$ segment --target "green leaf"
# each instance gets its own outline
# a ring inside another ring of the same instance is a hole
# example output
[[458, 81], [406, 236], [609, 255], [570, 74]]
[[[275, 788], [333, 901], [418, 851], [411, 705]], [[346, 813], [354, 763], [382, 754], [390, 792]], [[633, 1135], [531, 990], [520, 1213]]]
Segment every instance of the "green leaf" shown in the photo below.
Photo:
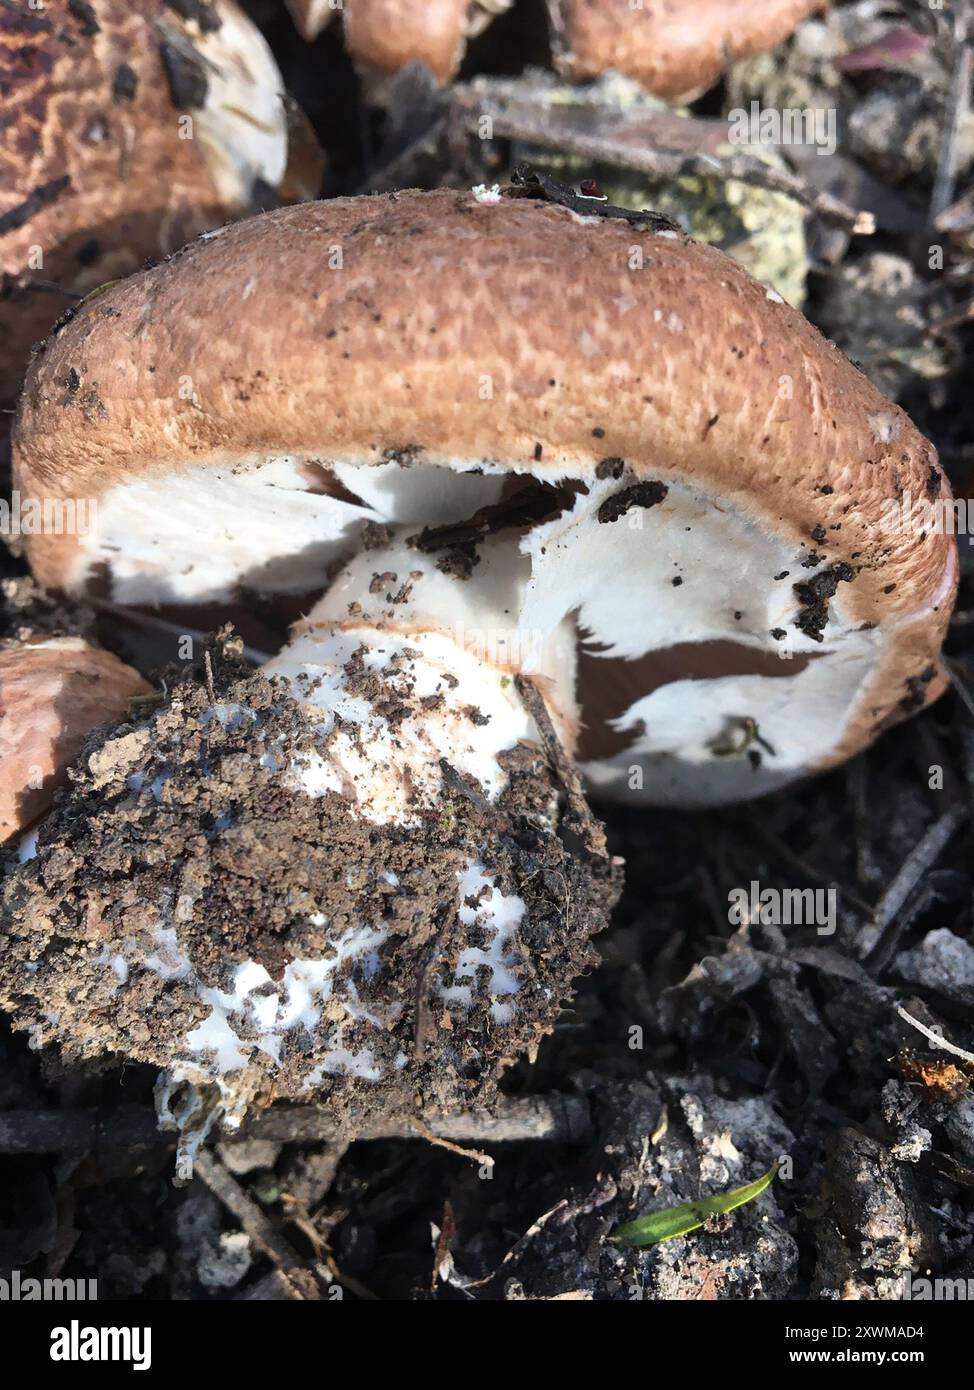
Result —
[[777, 1160], [768, 1172], [753, 1182], [713, 1196], [685, 1203], [675, 1207], [642, 1216], [624, 1225], [610, 1238], [613, 1242], [632, 1247], [644, 1247], [687, 1234], [703, 1225], [710, 1216], [726, 1213], [754, 1199], [767, 1188], [777, 1174], [778, 1166]]

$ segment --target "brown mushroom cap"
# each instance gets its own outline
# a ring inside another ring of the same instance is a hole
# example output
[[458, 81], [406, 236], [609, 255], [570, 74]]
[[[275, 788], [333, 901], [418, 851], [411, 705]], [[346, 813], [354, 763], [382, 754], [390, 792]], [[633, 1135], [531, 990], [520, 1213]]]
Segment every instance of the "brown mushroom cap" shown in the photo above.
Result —
[[644, 0], [637, 8], [627, 0], [548, 0], [554, 41], [563, 65], [575, 80], [590, 80], [612, 69], [632, 78], [655, 94], [669, 100], [688, 99], [711, 86], [732, 61], [768, 50], [787, 38], [801, 21], [824, 7], [825, 0]]
[[[263, 37], [232, 0], [201, 0], [194, 6], [172, 6], [164, 0], [92, 0], [84, 5], [48, 0], [42, 10], [0, 5], [0, 90], [3, 94], [0, 192], [0, 405], [14, 398], [32, 345], [79, 296], [177, 248], [197, 232], [254, 209], [254, 180], [262, 178], [276, 186], [284, 172], [287, 143], [286, 118], [279, 98], [283, 84]], [[227, 108], [228, 83], [239, 87], [237, 116]]]
[[[911, 422], [802, 317], [720, 252], [691, 242], [646, 217], [588, 216], [526, 198], [483, 203], [473, 195], [441, 191], [304, 205], [233, 226], [84, 306], [35, 362], [25, 390], [15, 446], [16, 480], [24, 495], [95, 497], [103, 524], [90, 538], [28, 536], [30, 563], [43, 583], [78, 590], [99, 574], [121, 593], [134, 573], [140, 599], [204, 598], [218, 556], [221, 585], [241, 579], [268, 589], [293, 587], [309, 559], [324, 583], [324, 566], [353, 552], [365, 520], [423, 523], [447, 486], [500, 487], [510, 473], [587, 488], [592, 518], [579, 503], [531, 534], [533, 563], [560, 586], [600, 656], [618, 654], [582, 717], [598, 725], [600, 701], [628, 677], [644, 695], [661, 681], [638, 663], [647, 654], [676, 665], [663, 679], [726, 697], [726, 714], [746, 722], [749, 685], [711, 686], [731, 642], [754, 659], [746, 680], [772, 674], [779, 719], [790, 692], [825, 722], [800, 734], [800, 713], [786, 725], [806, 741], [791, 768], [829, 765], [861, 748], [884, 724], [933, 698], [945, 685], [938, 658], [957, 580], [954, 539], [938, 530], [887, 526], [890, 503], [950, 493], [932, 447]], [[779, 640], [767, 616], [774, 608], [796, 664], [778, 663]], [[650, 617], [668, 614], [665, 637], [635, 638]], [[586, 569], [584, 534], [597, 537], [603, 559]], [[717, 525], [733, 526], [694, 552], [680, 550]], [[277, 514], [275, 550], [250, 567]], [[623, 616], [631, 642], [603, 630], [614, 612]], [[639, 568], [665, 560], [681, 587]], [[628, 529], [627, 514], [646, 508], [645, 537]], [[315, 550], [316, 528], [339, 516], [324, 548]], [[477, 506], [456, 492], [454, 521]], [[719, 781], [732, 760], [716, 758], [708, 773]], [[141, 515], [149, 529], [137, 546], [131, 537]], [[705, 648], [718, 669], [696, 668]], [[743, 795], [736, 773], [725, 794]]]
[[347, 46], [357, 60], [382, 72], [394, 72], [413, 62], [423, 62], [441, 84], [449, 82], [458, 69], [463, 55], [469, 13], [477, 7], [471, 0], [349, 0], [344, 9], [344, 29]]
[[423, 63], [442, 86], [451, 81], [460, 67], [468, 38], [480, 32], [496, 14], [506, 9], [513, 0], [344, 0], [340, 5], [331, 0], [285, 0], [297, 28], [305, 39], [312, 42], [339, 12], [343, 17], [345, 40], [350, 53], [368, 72], [393, 73], [412, 63]]
[[33, 643], [0, 643], [0, 843], [21, 831], [49, 806], [55, 788], [65, 780], [66, 770], [90, 732], [100, 724], [125, 712], [130, 697], [151, 690], [139, 674], [109, 653], [93, 647], [78, 637], [61, 637]]

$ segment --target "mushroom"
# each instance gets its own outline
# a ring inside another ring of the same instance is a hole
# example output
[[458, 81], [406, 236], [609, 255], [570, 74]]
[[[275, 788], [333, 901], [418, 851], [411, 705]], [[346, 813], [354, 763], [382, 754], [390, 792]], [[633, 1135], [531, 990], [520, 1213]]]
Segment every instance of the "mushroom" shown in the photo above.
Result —
[[283, 81], [263, 36], [232, 0], [147, 0], [135, 6], [123, 0], [48, 0], [44, 7], [0, 6], [0, 74], [6, 142], [0, 156], [0, 405], [14, 400], [33, 341], [41, 339], [57, 316], [89, 291], [181, 246], [191, 236], [256, 209], [285, 179], [288, 159], [288, 115], [282, 100]]
[[788, 37], [800, 22], [824, 7], [825, 0], [646, 0], [635, 6], [628, 0], [548, 0], [553, 45], [561, 67], [575, 79], [584, 82], [613, 69], [634, 79], [656, 95], [670, 101], [688, 101], [714, 84], [731, 62], [771, 49]]
[[[502, 194], [410, 193], [299, 206], [233, 227], [97, 298], [54, 336], [27, 383], [15, 446], [15, 482], [23, 496], [90, 499], [94, 518], [81, 537], [25, 536], [29, 562], [42, 584], [80, 594], [97, 580], [121, 603], [226, 604], [240, 589], [296, 595], [320, 593], [329, 571], [355, 553], [367, 522], [400, 527], [443, 566], [465, 572], [469, 624], [484, 609], [476, 558], [485, 537], [519, 533], [524, 581], [505, 626], [549, 637], [569, 618], [580, 631], [578, 693], [583, 768], [601, 790], [631, 794], [629, 767], [639, 765], [645, 800], [708, 803], [758, 794], [852, 756], [889, 723], [944, 689], [938, 657], [956, 582], [956, 547], [942, 529], [888, 526], [890, 501], [950, 495], [933, 447], [804, 317], [720, 252], [694, 243], [654, 215], [621, 211], [584, 197], [558, 207], [533, 184]], [[773, 751], [751, 740], [752, 759], [725, 751], [753, 724]], [[398, 554], [382, 564], [405, 586], [409, 573]], [[370, 607], [368, 588], [347, 598]]]
[[[647, 0], [635, 6], [630, 0], [547, 0], [553, 48], [560, 67], [578, 81], [590, 80], [612, 69], [634, 78], [655, 94], [669, 100], [688, 100], [713, 85], [732, 61], [770, 49], [788, 37], [802, 20], [824, 7], [825, 0]], [[468, 39], [481, 32], [495, 16], [508, 9], [513, 0], [343, 0], [285, 0], [299, 30], [309, 42], [320, 34], [337, 11], [342, 11], [346, 43], [354, 58], [369, 72], [393, 73], [412, 62], [423, 62], [443, 86], [458, 72]]]
[[300, 33], [311, 42], [325, 27], [336, 12], [342, 11], [345, 39], [350, 53], [368, 72], [393, 73], [413, 62], [423, 63], [442, 86], [448, 83], [459, 69], [468, 39], [479, 34], [496, 15], [507, 9], [512, 0], [346, 0], [339, 6], [329, 0], [286, 0]]
[[[572, 758], [597, 794], [700, 805], [757, 795], [845, 759], [945, 686], [939, 655], [956, 584], [956, 546], [939, 529], [888, 528], [889, 500], [948, 491], [931, 444], [796, 312], [720, 252], [693, 243], [660, 218], [569, 195], [559, 205], [530, 180], [500, 193], [413, 192], [292, 207], [232, 227], [85, 305], [31, 366], [15, 438], [15, 478], [24, 494], [92, 497], [96, 519], [84, 537], [28, 536], [29, 562], [43, 583], [79, 594], [95, 583], [126, 603], [223, 604], [248, 591], [301, 597], [309, 612], [261, 675], [186, 687], [128, 743], [78, 773], [86, 820], [49, 818], [36, 861], [11, 877], [5, 994], [44, 1036], [86, 1055], [119, 1050], [217, 1090], [231, 1113], [268, 1086], [292, 1096], [324, 1088], [337, 1106], [483, 1097], [503, 1066], [549, 1029], [616, 892], [615, 869], [581, 796]], [[57, 941], [94, 941], [84, 905], [95, 902], [104, 970], [83, 998], [72, 992], [73, 954], [32, 946], [33, 922], [58, 922]], [[54, 900], [42, 867], [70, 825], [75, 869]], [[170, 1024], [165, 1038], [135, 1028], [161, 991]]]
[[20, 832], [48, 808], [55, 788], [66, 781], [66, 770], [93, 728], [125, 712], [132, 697], [151, 690], [141, 676], [109, 653], [94, 647], [79, 637], [52, 637], [33, 642], [0, 642], [0, 844]]

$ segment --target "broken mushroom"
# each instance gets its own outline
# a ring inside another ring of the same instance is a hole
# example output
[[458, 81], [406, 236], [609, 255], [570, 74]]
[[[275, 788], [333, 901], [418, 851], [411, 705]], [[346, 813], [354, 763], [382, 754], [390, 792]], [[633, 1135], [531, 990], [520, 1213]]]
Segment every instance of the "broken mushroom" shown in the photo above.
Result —
[[[655, 214], [623, 212], [592, 200], [546, 201], [539, 184], [500, 193], [409, 193], [293, 207], [235, 226], [86, 304], [32, 365], [15, 437], [15, 475], [21, 491], [96, 499], [96, 523], [83, 538], [27, 537], [30, 564], [43, 583], [80, 594], [94, 583], [127, 604], [225, 604], [246, 593], [304, 595], [307, 616], [260, 674], [243, 677], [225, 653], [159, 711], [91, 757], [77, 787], [88, 817], [73, 833], [71, 873], [44, 877], [71, 808], [44, 822], [37, 859], [10, 878], [4, 993], [41, 1036], [87, 1057], [118, 1051], [164, 1067], [171, 1077], [216, 1087], [230, 1113], [263, 1089], [293, 1095], [323, 1090], [344, 1106], [482, 1098], [500, 1070], [550, 1028], [615, 894], [615, 870], [582, 799], [572, 757], [597, 793], [692, 805], [753, 796], [840, 761], [944, 688], [939, 656], [957, 576], [951, 536], [886, 524], [888, 499], [947, 490], [932, 448], [908, 420], [798, 314], [718, 251], [692, 243]], [[83, 998], [69, 988], [78, 955], [97, 951], [104, 966]], [[59, 949], [40, 950], [32, 923], [54, 921]], [[166, 1031], [143, 1029], [165, 997]]]
[[800, 22], [824, 7], [825, 0], [646, 0], [635, 6], [628, 0], [548, 0], [553, 44], [559, 66], [578, 81], [591, 80], [612, 69], [636, 80], [652, 93], [669, 101], [686, 101], [710, 88], [733, 61], [771, 49], [786, 39]]
[[148, 0], [135, 6], [118, 0], [49, 0], [43, 7], [0, 6], [0, 91], [3, 95], [3, 142], [0, 158], [0, 405], [14, 400], [32, 343], [42, 337], [55, 319], [95, 287], [131, 272], [151, 257], [167, 255], [201, 231], [257, 209], [285, 178], [288, 159], [288, 116], [282, 99], [283, 81], [263, 36], [232, 0]]
[[33, 642], [0, 642], [0, 843], [19, 833], [48, 808], [55, 789], [65, 781], [67, 769], [93, 728], [124, 713], [132, 697], [151, 690], [141, 676], [107, 652], [94, 647], [78, 637], [53, 637]]

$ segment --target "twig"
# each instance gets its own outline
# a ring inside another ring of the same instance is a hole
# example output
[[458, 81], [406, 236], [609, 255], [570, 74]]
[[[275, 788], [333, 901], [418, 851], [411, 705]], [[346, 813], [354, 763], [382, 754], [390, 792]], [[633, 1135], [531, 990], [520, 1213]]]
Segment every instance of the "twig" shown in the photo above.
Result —
[[0, 1111], [0, 1154], [36, 1154], [95, 1151], [104, 1144], [106, 1149], [135, 1151], [174, 1144], [174, 1138], [159, 1133], [154, 1110], [148, 1107], [131, 1107], [125, 1106], [108, 1113], [97, 1109], [27, 1110]]
[[[846, 783], [850, 799], [854, 826], [856, 869], [858, 883], [875, 888], [881, 883], [883, 876], [876, 861], [872, 839], [872, 825], [868, 802], [868, 766], [866, 758], [860, 757], [853, 760], [848, 766], [846, 774]], [[867, 910], [867, 914], [872, 912], [871, 905]]]
[[615, 138], [615, 134], [581, 129], [565, 120], [565, 113], [553, 105], [542, 105], [502, 98], [485, 90], [482, 83], [465, 93], [458, 99], [468, 129], [476, 133], [479, 122], [486, 118], [491, 122], [494, 135], [564, 152], [573, 156], [659, 178], [702, 177], [724, 181], [735, 180], [788, 196], [851, 234], [871, 235], [876, 229], [873, 214], [853, 208], [831, 194], [812, 189], [800, 178], [748, 154], [721, 155], [650, 145], [646, 140], [637, 146]]
[[[208, 635], [202, 631], [164, 619], [156, 615], [86, 595], [84, 601], [88, 606], [136, 627], [149, 628], [178, 637], [189, 637], [204, 646], [209, 640]], [[262, 665], [271, 659], [270, 655], [251, 647], [243, 646], [243, 654], [247, 660], [256, 665]]]
[[454, 1142], [436, 1134], [425, 1125], [421, 1120], [414, 1116], [410, 1118], [409, 1124], [430, 1144], [444, 1149], [488, 1168], [492, 1169], [495, 1161], [491, 1156], [476, 1150], [465, 1148]]
[[543, 697], [537, 685], [530, 679], [519, 673], [513, 680], [525, 709], [535, 724], [543, 750], [551, 768], [564, 790], [568, 811], [567, 819], [572, 823], [589, 858], [607, 860], [606, 836], [603, 827], [590, 810], [579, 773], [562, 748]]
[[204, 652], [204, 664], [207, 689], [211, 704], [216, 705], [217, 699], [214, 681], [212, 656], [208, 647]]
[[[497, 1142], [551, 1141], [571, 1143], [582, 1142], [591, 1135], [591, 1112], [585, 1096], [555, 1094], [506, 1098], [492, 1111], [459, 1113], [450, 1115], [424, 1113], [421, 1118], [439, 1137], [468, 1143]], [[337, 1129], [329, 1106], [277, 1107], [264, 1112], [245, 1125], [244, 1134], [249, 1137], [288, 1142], [316, 1142], [335, 1137]], [[409, 1120], [380, 1121], [357, 1130], [357, 1140], [370, 1140], [418, 1137]]]
[[[17, 1110], [0, 1111], [0, 1154], [35, 1154], [86, 1151], [98, 1153], [173, 1147], [176, 1137], [158, 1129], [155, 1111], [149, 1106], [128, 1106], [111, 1109]], [[567, 1143], [583, 1142], [591, 1136], [591, 1114], [585, 1096], [551, 1094], [506, 1099], [492, 1112], [421, 1116], [423, 1122], [441, 1139], [470, 1143], [544, 1141]], [[328, 1106], [281, 1106], [271, 1107], [246, 1123], [238, 1136], [287, 1143], [318, 1143], [342, 1137]], [[356, 1140], [416, 1139], [417, 1131], [408, 1119], [380, 1120], [357, 1131]]]
[[923, 875], [933, 866], [968, 815], [967, 806], [955, 805], [945, 812], [927, 831], [904, 861], [900, 869], [883, 894], [873, 913], [872, 918], [860, 931], [857, 952], [861, 960], [870, 955], [875, 958], [882, 949], [884, 935], [894, 922]]
[[321, 1288], [318, 1277], [304, 1263], [274, 1222], [252, 1200], [215, 1154], [208, 1150], [202, 1150], [196, 1158], [195, 1173], [232, 1214], [251, 1241], [281, 1272], [287, 1280], [306, 1300], [320, 1300]]
[[934, 220], [934, 230], [945, 233], [964, 233], [974, 227], [974, 187], [964, 192], [956, 201], [945, 208]]
[[441, 115], [407, 145], [393, 156], [388, 162], [368, 175], [355, 189], [358, 195], [395, 191], [402, 187], [406, 178], [414, 174], [416, 162], [425, 153], [432, 153], [442, 136], [447, 116]]
[[936, 1049], [944, 1051], [961, 1058], [969, 1063], [974, 1064], [974, 1053], [965, 1050], [950, 1042], [915, 1018], [898, 1004], [895, 1011], [908, 1023], [924, 1035]]
[[964, 682], [960, 677], [952, 661], [945, 659], [945, 666], [952, 685], [968, 712], [974, 717], [974, 698]]

